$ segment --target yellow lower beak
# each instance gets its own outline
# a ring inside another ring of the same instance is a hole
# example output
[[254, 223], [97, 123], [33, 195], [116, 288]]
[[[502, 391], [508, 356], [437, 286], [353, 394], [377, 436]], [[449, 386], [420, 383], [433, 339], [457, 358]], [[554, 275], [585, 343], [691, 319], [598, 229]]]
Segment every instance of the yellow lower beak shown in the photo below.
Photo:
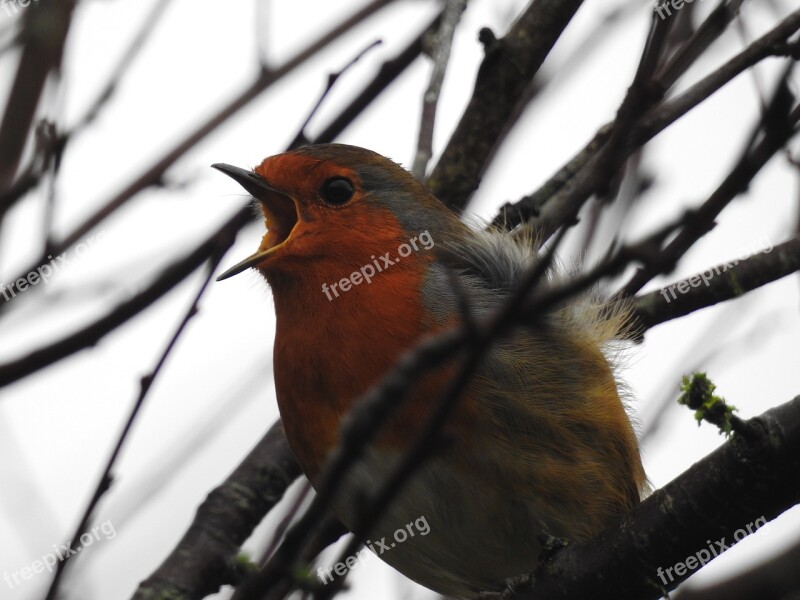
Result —
[[[262, 177], [257, 173], [222, 163], [215, 163], [212, 167], [229, 176], [242, 186], [249, 193], [260, 202], [267, 218], [272, 221], [273, 235], [278, 236], [268, 248], [255, 253], [227, 270], [218, 277], [216, 281], [222, 281], [259, 264], [273, 251], [285, 242], [297, 223], [295, 202], [283, 192], [273, 187]], [[276, 198], [282, 198], [289, 202], [291, 208], [285, 207], [282, 211], [270, 206], [270, 197], [274, 203]]]

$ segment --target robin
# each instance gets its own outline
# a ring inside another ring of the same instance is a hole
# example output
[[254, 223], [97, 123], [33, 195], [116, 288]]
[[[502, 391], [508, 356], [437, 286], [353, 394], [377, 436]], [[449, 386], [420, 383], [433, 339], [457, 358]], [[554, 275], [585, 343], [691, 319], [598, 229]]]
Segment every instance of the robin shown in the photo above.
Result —
[[[252, 171], [222, 164], [213, 165], [243, 186], [260, 204], [268, 228], [256, 253], [221, 275], [220, 280], [253, 267], [263, 275], [273, 292], [276, 315], [274, 370], [278, 404], [290, 446], [313, 486], [328, 454], [337, 444], [340, 423], [356, 400], [388, 372], [399, 357], [425, 336], [460, 324], [462, 300], [479, 316], [497, 310], [538, 254], [535, 245], [509, 233], [474, 229], [461, 221], [401, 166], [368, 149], [338, 144], [309, 146], [268, 158]], [[608, 343], [623, 332], [627, 316], [624, 309], [610, 309], [588, 294], [541, 317], [539, 326], [522, 328], [493, 345], [446, 424], [449, 445], [421, 466], [374, 527], [370, 546], [383, 560], [422, 585], [449, 596], [474, 599], [482, 591], [501, 590], [507, 578], [535, 569], [542, 534], [574, 541], [589, 539], [620, 520], [639, 500], [646, 484], [635, 434], [620, 397]], [[356, 528], [360, 497], [380, 484], [427, 420], [454, 371], [444, 369], [423, 378], [349, 474], [332, 508], [350, 529]]]

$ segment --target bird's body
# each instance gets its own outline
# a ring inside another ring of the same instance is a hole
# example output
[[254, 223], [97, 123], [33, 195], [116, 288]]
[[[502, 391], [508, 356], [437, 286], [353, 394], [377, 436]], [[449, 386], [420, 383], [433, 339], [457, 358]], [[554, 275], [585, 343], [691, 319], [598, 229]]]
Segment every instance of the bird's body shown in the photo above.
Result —
[[[250, 175], [223, 167], [262, 203], [269, 230], [258, 253], [232, 271], [256, 265], [272, 287], [277, 318], [274, 365], [278, 401], [289, 443], [312, 484], [338, 439], [339, 425], [354, 401], [382, 378], [401, 355], [425, 336], [459, 325], [459, 293], [476, 315], [487, 315], [501, 306], [523, 272], [536, 260], [536, 249], [501, 232], [476, 231], [461, 222], [400, 166], [368, 150], [342, 145], [313, 146], [267, 159]], [[449, 445], [421, 466], [369, 536], [390, 546], [380, 557], [414, 580], [446, 595], [471, 598], [481, 591], [500, 589], [507, 577], [533, 570], [540, 548], [539, 533], [576, 541], [590, 538], [620, 519], [638, 500], [645, 481], [634, 433], [619, 397], [612, 367], [602, 347], [619, 333], [626, 315], [583, 297], [543, 317], [537, 326], [517, 329], [492, 347], [445, 426]], [[452, 365], [423, 377], [344, 482], [333, 509], [348, 527], [357, 527], [361, 493], [374, 491], [405, 451], [433, 410], [453, 373]], [[393, 536], [422, 517], [430, 529], [423, 535], [404, 535], [402, 543]], [[365, 280], [365, 265], [373, 265], [374, 275]]]

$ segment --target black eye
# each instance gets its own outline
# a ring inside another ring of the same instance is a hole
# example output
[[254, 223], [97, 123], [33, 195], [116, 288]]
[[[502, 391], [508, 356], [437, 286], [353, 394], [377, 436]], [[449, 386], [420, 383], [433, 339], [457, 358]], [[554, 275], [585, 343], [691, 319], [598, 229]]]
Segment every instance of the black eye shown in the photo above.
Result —
[[321, 196], [326, 202], [332, 205], [342, 205], [351, 199], [355, 191], [353, 184], [348, 179], [341, 177], [334, 177], [326, 181], [321, 188]]

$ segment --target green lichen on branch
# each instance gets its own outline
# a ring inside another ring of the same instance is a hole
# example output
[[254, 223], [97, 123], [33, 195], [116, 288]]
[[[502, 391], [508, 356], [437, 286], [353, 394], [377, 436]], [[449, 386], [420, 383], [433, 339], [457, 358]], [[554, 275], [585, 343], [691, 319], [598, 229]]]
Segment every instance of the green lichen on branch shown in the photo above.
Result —
[[715, 386], [705, 373], [694, 373], [690, 376], [684, 376], [680, 388], [682, 393], [678, 399], [678, 403], [687, 406], [695, 411], [695, 417], [699, 425], [704, 420], [715, 425], [728, 437], [742, 425], [741, 420], [732, 413], [737, 410], [734, 406], [727, 404], [723, 398], [714, 394]]
[[243, 581], [248, 577], [259, 571], [259, 566], [251, 559], [249, 555], [243, 552], [239, 552], [228, 564], [228, 567], [233, 583], [237, 584]]
[[315, 575], [311, 567], [307, 566], [296, 565], [292, 571], [292, 577], [297, 587], [302, 590], [310, 591], [314, 591], [320, 588], [320, 580]]

